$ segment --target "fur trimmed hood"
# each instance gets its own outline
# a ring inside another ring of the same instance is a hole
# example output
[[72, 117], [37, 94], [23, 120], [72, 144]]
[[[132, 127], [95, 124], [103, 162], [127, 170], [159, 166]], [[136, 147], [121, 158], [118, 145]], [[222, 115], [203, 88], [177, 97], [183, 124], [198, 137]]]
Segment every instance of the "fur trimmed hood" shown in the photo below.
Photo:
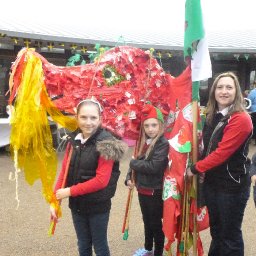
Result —
[[96, 147], [101, 156], [108, 160], [110, 160], [119, 161], [127, 151], [128, 149], [128, 145], [124, 142], [120, 140], [116, 139], [108, 139], [104, 140], [97, 142]]

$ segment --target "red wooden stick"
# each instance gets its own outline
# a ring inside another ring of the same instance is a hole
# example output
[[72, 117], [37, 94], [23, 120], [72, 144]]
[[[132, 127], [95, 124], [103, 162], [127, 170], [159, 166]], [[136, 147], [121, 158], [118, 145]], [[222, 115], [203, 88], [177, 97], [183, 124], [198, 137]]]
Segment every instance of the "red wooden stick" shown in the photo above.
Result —
[[126, 208], [124, 218], [122, 229], [122, 233], [123, 233], [125, 232], [126, 224], [128, 213], [130, 203], [131, 199], [131, 189], [129, 189], [129, 191], [126, 204]]
[[[125, 213], [124, 218], [122, 229], [122, 233], [126, 233], [128, 234], [124, 234], [124, 240], [127, 240], [128, 236], [129, 222], [130, 215], [130, 211], [133, 194], [133, 189], [129, 189], [126, 205]], [[139, 146], [141, 142], [141, 137], [142, 127], [140, 127], [140, 131], [139, 135], [134, 151], [134, 157], [137, 158], [139, 147]], [[135, 181], [134, 172], [132, 169], [131, 180], [134, 184]]]
[[[73, 151], [73, 146], [72, 148], [70, 144], [68, 144], [68, 148], [67, 151], [69, 151], [69, 152], [66, 164], [65, 169], [63, 180], [61, 188], [64, 188], [65, 187], [68, 173], [69, 166], [71, 158]], [[49, 231], [49, 235], [54, 235], [54, 233], [55, 231], [58, 218], [57, 219], [53, 218], [51, 218], [50, 226]], [[59, 208], [61, 204], [61, 200], [58, 200], [59, 204]], [[59, 217], [58, 215], [57, 217]]]

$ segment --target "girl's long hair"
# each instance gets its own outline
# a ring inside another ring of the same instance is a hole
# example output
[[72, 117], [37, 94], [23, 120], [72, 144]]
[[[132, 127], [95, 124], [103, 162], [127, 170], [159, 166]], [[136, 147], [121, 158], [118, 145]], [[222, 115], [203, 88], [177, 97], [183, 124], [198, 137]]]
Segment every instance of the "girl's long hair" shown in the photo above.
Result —
[[217, 102], [215, 98], [215, 91], [218, 83], [221, 78], [226, 77], [230, 77], [234, 82], [236, 90], [236, 93], [235, 98], [233, 102], [228, 111], [228, 116], [229, 116], [236, 112], [241, 112], [245, 111], [243, 95], [242, 94], [239, 82], [237, 76], [232, 72], [226, 72], [220, 74], [216, 77], [210, 90], [208, 103], [207, 104], [206, 112], [207, 116], [206, 122], [211, 125], [213, 118], [214, 114], [218, 111], [218, 107]]
[[[145, 155], [145, 159], [147, 159], [147, 158], [154, 147], [155, 144], [159, 138], [160, 137], [163, 135], [164, 131], [164, 124], [160, 121], [158, 119], [159, 126], [159, 130], [158, 135], [154, 138], [146, 151]], [[143, 127], [141, 129], [142, 129], [140, 141], [139, 145], [138, 156], [141, 156], [143, 153], [143, 149], [147, 139], [149, 139], [148, 138]], [[143, 124], [141, 125], [143, 126]]]

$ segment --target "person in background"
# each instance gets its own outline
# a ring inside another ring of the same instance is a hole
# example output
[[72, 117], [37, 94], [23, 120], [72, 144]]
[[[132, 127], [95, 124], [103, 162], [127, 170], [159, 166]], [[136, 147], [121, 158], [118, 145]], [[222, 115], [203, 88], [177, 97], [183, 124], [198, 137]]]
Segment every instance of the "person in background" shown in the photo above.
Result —
[[[79, 254], [81, 256], [92, 256], [92, 247], [94, 247], [95, 254], [101, 256], [111, 256], [107, 239], [107, 231], [111, 206], [111, 199], [115, 193], [118, 179], [120, 174], [119, 167], [119, 161], [127, 148], [126, 144], [101, 127], [101, 118], [102, 108], [99, 102], [93, 99], [87, 99], [80, 102], [77, 107], [77, 121], [79, 129], [70, 135], [67, 151], [73, 148], [72, 154], [68, 171], [67, 181], [64, 188], [60, 188], [64, 178], [64, 167], [60, 173], [55, 188], [56, 198], [60, 200], [65, 198], [69, 198], [69, 206], [71, 210], [74, 227], [77, 235]], [[55, 210], [52, 206], [50, 210], [52, 218], [57, 218]]]
[[249, 197], [250, 189], [250, 181], [248, 167], [250, 161], [247, 156], [248, 154], [249, 143], [252, 133], [252, 124], [250, 116], [244, 109], [243, 98], [237, 76], [231, 72], [219, 74], [214, 81], [210, 91], [207, 107], [207, 112], [206, 121], [203, 132], [204, 151], [201, 160], [187, 169], [187, 175], [191, 177], [196, 174], [205, 173], [204, 185], [203, 189], [205, 198], [206, 206], [208, 207], [210, 224], [210, 231], [212, 239], [208, 255], [211, 256], [244, 256], [244, 245], [241, 228], [245, 208]]
[[256, 154], [255, 152], [252, 156], [251, 161], [250, 170], [251, 182], [253, 189], [253, 198], [255, 205], [256, 208]]
[[251, 105], [249, 109], [248, 110], [251, 116], [252, 121], [253, 125], [253, 134], [252, 138], [254, 141], [255, 146], [256, 144], [256, 87], [255, 89], [256, 84], [254, 82], [254, 87], [249, 93], [247, 97], [247, 100], [248, 98], [251, 102]]
[[[162, 198], [163, 178], [164, 172], [168, 164], [169, 141], [163, 137], [164, 127], [164, 118], [162, 112], [157, 108], [150, 104], [146, 104], [142, 112], [142, 116], [141, 120], [142, 124], [142, 132], [138, 154], [137, 158], [130, 161], [130, 168], [127, 175], [125, 183], [131, 190], [135, 185], [138, 191], [138, 196], [144, 224], [144, 233], [145, 235], [144, 248], [138, 249], [133, 256], [150, 256], [148, 255], [160, 256], [163, 254], [164, 242], [164, 234], [162, 230], [163, 203]], [[135, 184], [132, 178], [132, 172], [134, 172], [135, 180]]]
[[246, 90], [243, 92], [243, 96], [246, 98], [247, 98], [250, 92], [250, 90]]
[[256, 154], [255, 152], [252, 156], [250, 168], [251, 181], [253, 186], [255, 186], [256, 184]]

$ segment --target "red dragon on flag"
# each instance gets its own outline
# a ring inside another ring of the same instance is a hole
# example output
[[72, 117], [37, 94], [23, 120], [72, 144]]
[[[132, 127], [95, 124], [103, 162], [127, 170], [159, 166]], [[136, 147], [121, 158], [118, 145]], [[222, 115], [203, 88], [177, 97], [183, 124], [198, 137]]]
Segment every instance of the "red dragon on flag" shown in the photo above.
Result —
[[199, 234], [199, 231], [206, 229], [209, 225], [209, 220], [207, 207], [197, 207], [197, 181], [195, 176], [193, 181], [186, 179], [185, 175], [187, 166], [192, 162], [196, 162], [198, 155], [198, 136], [201, 132], [198, 131], [200, 126], [199, 107], [199, 85], [200, 81], [211, 77], [211, 64], [203, 23], [202, 13], [200, 0], [186, 0], [185, 17], [184, 57], [188, 64], [189, 70], [189, 74], [181, 81], [177, 85], [173, 84], [172, 99], [169, 103], [176, 104], [176, 110], [173, 114], [173, 125], [169, 128], [172, 130], [168, 133], [170, 145], [170, 169], [165, 173], [163, 198], [164, 202], [163, 229], [167, 240], [166, 249], [171, 256], [172, 250], [171, 245], [176, 239], [177, 243], [176, 255], [188, 255], [189, 249], [193, 246], [193, 255], [203, 255], [203, 249]]

